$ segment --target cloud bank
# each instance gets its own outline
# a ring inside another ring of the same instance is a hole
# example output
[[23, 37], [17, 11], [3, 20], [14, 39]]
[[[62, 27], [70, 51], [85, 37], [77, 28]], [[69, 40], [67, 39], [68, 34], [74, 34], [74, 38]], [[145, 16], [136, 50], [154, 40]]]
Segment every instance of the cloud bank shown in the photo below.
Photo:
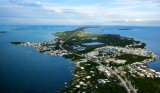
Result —
[[59, 25], [63, 24], [70, 25], [81, 25], [85, 24], [92, 25], [135, 25], [133, 24], [142, 25], [160, 25], [160, 1], [158, 0], [100, 0], [102, 1], [94, 0], [87, 0], [89, 1], [83, 0], [1, 0], [0, 3], [0, 24], [40, 24]]

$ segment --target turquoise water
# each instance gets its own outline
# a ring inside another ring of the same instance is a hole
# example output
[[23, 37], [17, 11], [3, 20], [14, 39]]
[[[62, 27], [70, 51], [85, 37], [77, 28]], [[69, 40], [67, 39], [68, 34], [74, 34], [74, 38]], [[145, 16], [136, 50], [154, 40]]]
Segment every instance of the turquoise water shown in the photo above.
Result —
[[[72, 76], [74, 68], [74, 64], [72, 63], [70, 59], [66, 59], [62, 57], [55, 56], [51, 56], [40, 53], [37, 52], [34, 48], [30, 47], [21, 46], [10, 44], [10, 42], [19, 41], [37, 42], [41, 42], [51, 40], [54, 38], [51, 34], [52, 33], [59, 32], [63, 32], [63, 31], [76, 29], [76, 28], [80, 26], [0, 26], [0, 31], [4, 31], [7, 33], [0, 33], [0, 93], [55, 93], [60, 90], [64, 88], [64, 83], [69, 81], [73, 79], [73, 76]], [[147, 44], [147, 50], [150, 50], [154, 52], [159, 55], [160, 55], [160, 43], [159, 39], [160, 33], [160, 27], [154, 27], [132, 26], [99, 26], [99, 28], [87, 28], [88, 32], [92, 33], [105, 34], [103, 33], [110, 34], [118, 34], [129, 37], [135, 38], [144, 42]], [[160, 61], [155, 61], [157, 62], [153, 62], [146, 64], [150, 67], [156, 70], [160, 71]], [[133, 29], [131, 30], [117, 30], [119, 29]], [[68, 67], [73, 67], [71, 68]]]

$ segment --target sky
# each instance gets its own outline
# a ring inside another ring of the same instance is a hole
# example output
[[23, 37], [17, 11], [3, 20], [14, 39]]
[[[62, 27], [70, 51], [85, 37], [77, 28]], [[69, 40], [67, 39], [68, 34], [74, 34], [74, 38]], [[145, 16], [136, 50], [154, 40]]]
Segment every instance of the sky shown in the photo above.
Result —
[[160, 26], [160, 0], [0, 0], [0, 25], [139, 25]]

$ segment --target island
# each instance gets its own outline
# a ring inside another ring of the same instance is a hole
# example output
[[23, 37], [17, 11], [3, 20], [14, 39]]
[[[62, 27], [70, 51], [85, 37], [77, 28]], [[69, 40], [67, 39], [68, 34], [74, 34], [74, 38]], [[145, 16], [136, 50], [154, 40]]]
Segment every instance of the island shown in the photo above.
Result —
[[54, 40], [49, 41], [45, 41], [41, 43], [25, 42], [12, 42], [12, 44], [35, 47], [34, 48], [38, 51], [45, 54], [56, 56], [62, 56], [70, 59], [76, 64], [76, 68], [74, 72], [74, 79], [68, 83], [65, 83], [65, 89], [58, 92], [63, 93], [160, 93], [160, 72], [154, 71], [156, 70], [151, 69], [145, 65], [147, 62], [151, 62], [156, 60], [160, 58], [159, 56], [152, 52], [145, 49], [146, 45], [145, 43], [134, 39], [135, 38], [130, 38], [122, 36], [115, 34], [91, 34], [86, 31], [87, 28], [94, 28], [90, 26], [83, 26], [71, 31], [67, 31], [54, 33]]
[[0, 33], [6, 33], [6, 31], [0, 31]]
[[117, 29], [120, 30], [133, 30], [129, 28], [123, 28], [121, 29]]

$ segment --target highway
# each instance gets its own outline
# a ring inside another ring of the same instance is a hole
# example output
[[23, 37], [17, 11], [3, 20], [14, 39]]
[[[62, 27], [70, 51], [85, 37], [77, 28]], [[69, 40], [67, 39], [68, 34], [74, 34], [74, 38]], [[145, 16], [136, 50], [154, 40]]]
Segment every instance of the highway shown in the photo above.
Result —
[[[123, 72], [124, 71], [118, 70], [120, 69], [115, 69], [113, 70], [109, 67], [103, 65], [99, 62], [94, 62], [100, 65], [98, 66], [104, 66], [102, 67], [111, 72], [111, 74], [117, 76], [117, 77], [121, 82], [121, 83], [126, 90], [127, 93], [137, 93], [137, 89], [134, 88], [131, 83], [127, 78]], [[79, 32], [84, 30], [85, 29], [90, 27], [82, 27], [74, 30], [75, 32], [67, 38], [64, 42], [59, 45], [60, 48], [67, 51], [63, 46], [64, 43], [66, 42], [75, 35]], [[117, 73], [122, 73], [120, 74], [124, 76], [122, 77], [126, 78], [124, 79]], [[105, 73], [106, 76], [108, 74], [104, 71], [102, 71]], [[81, 55], [74, 53], [75, 54], [79, 56], [81, 56]]]
[[[112, 70], [111, 68], [103, 65], [99, 62], [96, 62], [98, 65], [103, 67], [104, 69], [103, 74], [104, 72], [104, 76], [105, 74], [107, 78], [108, 76], [106, 72], [105, 73], [106, 70], [110, 71], [112, 75], [115, 75], [118, 79], [119, 81], [120, 79], [121, 83], [125, 89], [127, 93], [137, 93], [137, 89], [134, 88], [131, 83], [126, 77], [125, 75], [121, 70], [117, 69]], [[121, 73], [125, 78], [124, 80], [118, 73]]]

